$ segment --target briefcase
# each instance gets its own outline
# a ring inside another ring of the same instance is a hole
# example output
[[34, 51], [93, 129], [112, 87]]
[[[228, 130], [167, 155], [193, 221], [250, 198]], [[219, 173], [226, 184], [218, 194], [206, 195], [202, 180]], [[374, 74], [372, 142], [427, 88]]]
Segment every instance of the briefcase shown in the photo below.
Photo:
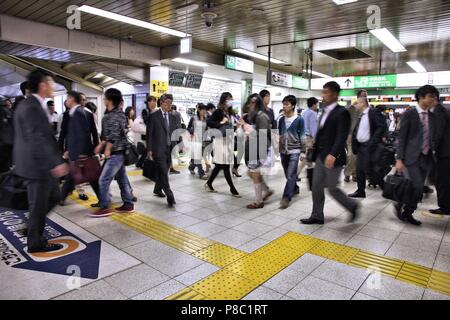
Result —
[[22, 178], [17, 176], [11, 171], [10, 171], [0, 175], [0, 207], [2, 207], [17, 210], [28, 210], [28, 198], [26, 181]]
[[307, 175], [308, 185], [311, 192], [312, 190], [313, 182], [314, 168], [308, 168], [307, 171]]
[[411, 202], [413, 194], [413, 190], [412, 181], [404, 177], [404, 175], [396, 173], [397, 174], [392, 174], [387, 176], [384, 183], [383, 196], [385, 198], [396, 202], [401, 203], [407, 204]]
[[143, 176], [148, 179], [156, 183], [157, 181], [157, 177], [158, 167], [155, 161], [147, 159], [146, 161], [145, 159], [143, 170]]
[[70, 172], [75, 185], [83, 184], [84, 183], [93, 182], [98, 180], [101, 174], [101, 166], [99, 158], [97, 156], [93, 156], [75, 161], [70, 163]]

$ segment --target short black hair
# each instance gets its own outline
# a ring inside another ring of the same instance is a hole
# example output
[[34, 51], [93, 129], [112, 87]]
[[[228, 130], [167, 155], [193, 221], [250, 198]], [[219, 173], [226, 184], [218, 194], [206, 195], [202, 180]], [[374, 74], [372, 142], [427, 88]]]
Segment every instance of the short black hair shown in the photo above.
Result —
[[22, 93], [23, 96], [27, 95], [26, 94], [26, 90], [30, 89], [29, 88], [29, 82], [27, 81], [23, 82], [20, 85], [20, 89]]
[[85, 106], [85, 108], [89, 109], [93, 114], [96, 113], [97, 109], [97, 107], [94, 103], [90, 102], [87, 102]]
[[312, 97], [307, 100], [307, 104], [308, 108], [310, 108], [317, 104], [320, 101], [317, 98], [313, 97]]
[[45, 70], [39, 69], [37, 69], [33, 71], [28, 75], [28, 89], [34, 94], [38, 93], [40, 83], [45, 82], [47, 77], [48, 78], [54, 78], [53, 74]]
[[435, 87], [431, 85], [426, 85], [421, 87], [416, 91], [415, 96], [416, 100], [418, 101], [421, 99], [419, 98], [423, 98], [427, 95], [430, 94], [435, 95], [438, 100], [440, 96], [440, 94], [436, 87]]
[[174, 98], [172, 94], [163, 94], [160, 98], [160, 102], [163, 102], [167, 100], [172, 100], [173, 102]]
[[106, 90], [105, 94], [105, 98], [113, 103], [115, 109], [120, 107], [120, 105], [124, 102], [122, 94], [120, 90], [113, 88], [109, 88], [111, 89]]
[[47, 107], [54, 106], [55, 104], [53, 100], [49, 100], [48, 102], [47, 100]]
[[285, 97], [282, 102], [284, 102], [282, 103], [289, 102], [294, 108], [297, 104], [297, 98], [293, 95], [289, 95]]
[[152, 101], [153, 101], [157, 102], [158, 100], [155, 96], [149, 95], [146, 99], [145, 104], [149, 105], [147, 104]]
[[177, 106], [176, 105], [172, 105], [172, 109], [173, 111], [177, 111]]
[[334, 92], [335, 92], [338, 96], [341, 90], [341, 89], [340, 85], [337, 82], [333, 81], [329, 81], [331, 82], [327, 82], [323, 87], [324, 89], [328, 89]]
[[206, 106], [207, 111], [210, 111], [216, 109], [216, 106], [212, 103], [208, 103]]
[[263, 90], [259, 93], [259, 95], [263, 100], [266, 96], [270, 96], [271, 95], [269, 91], [265, 89]]
[[75, 103], [80, 104], [81, 104], [81, 99], [82, 101], [81, 94], [79, 92], [75, 91], [68, 91], [67, 93], [67, 97], [68, 96], [72, 97], [75, 101]]

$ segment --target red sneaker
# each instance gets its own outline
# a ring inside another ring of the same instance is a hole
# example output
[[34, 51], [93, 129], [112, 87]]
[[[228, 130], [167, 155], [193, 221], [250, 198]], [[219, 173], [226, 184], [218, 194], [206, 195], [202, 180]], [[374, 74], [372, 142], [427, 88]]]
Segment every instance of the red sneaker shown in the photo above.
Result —
[[130, 204], [124, 204], [124, 205], [120, 207], [115, 209], [115, 212], [120, 213], [134, 213], [135, 211], [134, 209], [134, 205]]
[[113, 214], [113, 210], [112, 210], [108, 208], [102, 208], [98, 210], [87, 215], [93, 218], [102, 218], [111, 216]]

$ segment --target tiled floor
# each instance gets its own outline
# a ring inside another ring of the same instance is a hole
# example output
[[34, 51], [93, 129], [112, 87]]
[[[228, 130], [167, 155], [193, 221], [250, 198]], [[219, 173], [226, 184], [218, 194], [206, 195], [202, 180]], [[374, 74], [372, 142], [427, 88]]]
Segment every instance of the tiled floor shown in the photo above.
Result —
[[[226, 245], [250, 253], [291, 231], [365, 250], [377, 254], [397, 258], [450, 273], [450, 227], [448, 218], [433, 217], [425, 212], [435, 206], [435, 196], [431, 196], [421, 204], [416, 217], [424, 223], [422, 227], [414, 227], [398, 221], [394, 215], [390, 203], [382, 198], [380, 190], [368, 190], [368, 198], [363, 200], [360, 219], [351, 224], [347, 223], [348, 214], [328, 195], [325, 208], [326, 222], [324, 226], [303, 226], [297, 221], [303, 217], [308, 217], [312, 206], [311, 195], [306, 186], [306, 181], [301, 182], [301, 193], [287, 210], [279, 210], [279, 202], [285, 181], [282, 173], [265, 177], [269, 185], [276, 193], [263, 210], [250, 211], [245, 208], [253, 199], [253, 186], [247, 176], [234, 180], [243, 198], [237, 199], [230, 196], [224, 178], [219, 176], [214, 185], [219, 194], [206, 193], [203, 187], [204, 183], [184, 170], [183, 174], [171, 176], [170, 180], [178, 203], [175, 209], [167, 209], [164, 200], [152, 196], [153, 184], [138, 176], [130, 177], [135, 194], [139, 199], [136, 208], [140, 213]], [[216, 272], [219, 268], [150, 238], [110, 219], [95, 220], [85, 217], [87, 210], [76, 204], [56, 208], [50, 218], [86, 241], [102, 240], [99, 278], [95, 280], [83, 280], [80, 289], [71, 290], [66, 284], [69, 277], [11, 268], [0, 263], [1, 299], [163, 299]], [[343, 264], [312, 255], [307, 253], [244, 298], [250, 300], [273, 299], [341, 299], [345, 300], [390, 299], [449, 299], [449, 296]], [[346, 192], [355, 191], [355, 183], [341, 185]], [[117, 185], [113, 183], [112, 190], [115, 201], [119, 202]], [[27, 291], [23, 289], [23, 282], [27, 282]]]

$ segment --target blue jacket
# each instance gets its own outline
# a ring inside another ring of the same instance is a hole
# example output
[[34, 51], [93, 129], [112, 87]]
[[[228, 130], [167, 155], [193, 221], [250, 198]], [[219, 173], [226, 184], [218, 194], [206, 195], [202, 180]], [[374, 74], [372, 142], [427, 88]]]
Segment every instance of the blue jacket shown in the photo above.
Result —
[[288, 151], [296, 150], [300, 150], [304, 153], [304, 144], [305, 128], [304, 119], [301, 117], [297, 117], [293, 122], [289, 128], [286, 128], [285, 116], [282, 116], [279, 121], [280, 146], [280, 153], [285, 153]]
[[[69, 153], [69, 159], [72, 161], [76, 161], [80, 155], [90, 156], [94, 154], [94, 149], [99, 141], [92, 115], [86, 111], [82, 107], [78, 107], [73, 116], [69, 116], [67, 139], [67, 149]], [[94, 123], [94, 130], [92, 126]]]

